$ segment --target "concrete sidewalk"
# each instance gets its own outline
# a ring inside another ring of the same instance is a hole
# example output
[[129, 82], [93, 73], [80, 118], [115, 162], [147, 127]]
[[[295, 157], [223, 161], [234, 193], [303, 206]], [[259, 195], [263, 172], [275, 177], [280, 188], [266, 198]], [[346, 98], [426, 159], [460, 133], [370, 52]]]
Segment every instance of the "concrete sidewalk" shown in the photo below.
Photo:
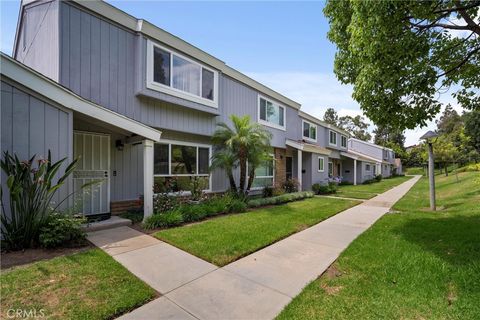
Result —
[[388, 191], [334, 216], [316, 225], [221, 268], [215, 266], [158, 240], [126, 227], [90, 233], [88, 239], [106, 251], [133, 273], [160, 292], [163, 296], [121, 317], [123, 319], [272, 319], [310, 282], [322, 274], [350, 243], [389, 210], [418, 180], [420, 176], [415, 177]]

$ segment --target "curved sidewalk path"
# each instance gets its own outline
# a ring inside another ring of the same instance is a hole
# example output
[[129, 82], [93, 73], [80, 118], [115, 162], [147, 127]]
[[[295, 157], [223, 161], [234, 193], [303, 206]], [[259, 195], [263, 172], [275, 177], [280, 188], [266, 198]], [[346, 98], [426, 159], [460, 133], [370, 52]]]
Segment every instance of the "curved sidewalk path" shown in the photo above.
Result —
[[121, 319], [272, 319], [309, 283], [322, 274], [338, 257], [341, 253], [355, 238], [366, 230], [390, 209], [419, 180], [420, 176], [415, 177], [373, 198], [340, 213], [316, 225], [282, 240], [239, 260], [220, 268], [159, 240], [127, 227], [123, 227], [89, 233], [89, 240], [109, 254], [134, 274], [162, 294], [162, 296], [121, 317]]

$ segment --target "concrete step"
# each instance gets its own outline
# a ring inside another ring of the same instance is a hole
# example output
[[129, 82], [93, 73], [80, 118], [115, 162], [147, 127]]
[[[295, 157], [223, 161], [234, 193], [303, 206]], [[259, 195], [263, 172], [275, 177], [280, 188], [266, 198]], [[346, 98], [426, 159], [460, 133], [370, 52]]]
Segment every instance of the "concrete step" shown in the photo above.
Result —
[[83, 225], [82, 228], [85, 232], [90, 232], [109, 229], [115, 228], [123, 226], [128, 226], [132, 225], [132, 221], [128, 219], [123, 218], [116, 216], [111, 216], [109, 219], [101, 221], [88, 223]]

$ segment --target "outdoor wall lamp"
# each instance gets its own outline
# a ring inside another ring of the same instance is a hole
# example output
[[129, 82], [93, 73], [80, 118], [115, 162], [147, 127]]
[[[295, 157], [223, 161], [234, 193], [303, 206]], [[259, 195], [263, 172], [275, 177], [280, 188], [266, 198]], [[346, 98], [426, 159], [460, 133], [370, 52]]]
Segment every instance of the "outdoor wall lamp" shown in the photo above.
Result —
[[428, 146], [428, 152], [429, 156], [428, 165], [429, 184], [430, 194], [430, 207], [432, 211], [436, 210], [435, 188], [434, 171], [434, 163], [433, 144], [438, 140], [438, 134], [432, 131], [429, 131], [419, 138], [422, 140], [425, 140]]
[[115, 142], [115, 146], [118, 151], [122, 151], [124, 149], [124, 145], [121, 140], [116, 140]]

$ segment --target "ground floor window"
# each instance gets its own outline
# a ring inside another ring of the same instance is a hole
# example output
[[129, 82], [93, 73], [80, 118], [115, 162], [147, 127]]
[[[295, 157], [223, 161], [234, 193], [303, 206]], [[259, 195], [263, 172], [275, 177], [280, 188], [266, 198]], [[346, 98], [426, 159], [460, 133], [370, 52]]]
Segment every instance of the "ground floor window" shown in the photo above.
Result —
[[328, 162], [328, 172], [329, 176], [333, 176], [333, 162]]
[[252, 188], [261, 188], [269, 186], [273, 186], [274, 182], [274, 159], [267, 161], [262, 165], [255, 169], [255, 176], [254, 180], [252, 184]]
[[174, 142], [170, 143], [156, 143], [154, 149], [154, 193], [171, 192], [176, 192], [189, 190], [191, 182], [196, 176], [200, 179], [206, 190], [210, 188], [210, 176], [209, 172], [211, 147], [204, 145], [192, 145], [181, 142]]
[[367, 171], [371, 171], [371, 165], [370, 164], [366, 164], [365, 166], [365, 170]]
[[324, 157], [318, 157], [318, 171], [320, 172], [324, 172]]

